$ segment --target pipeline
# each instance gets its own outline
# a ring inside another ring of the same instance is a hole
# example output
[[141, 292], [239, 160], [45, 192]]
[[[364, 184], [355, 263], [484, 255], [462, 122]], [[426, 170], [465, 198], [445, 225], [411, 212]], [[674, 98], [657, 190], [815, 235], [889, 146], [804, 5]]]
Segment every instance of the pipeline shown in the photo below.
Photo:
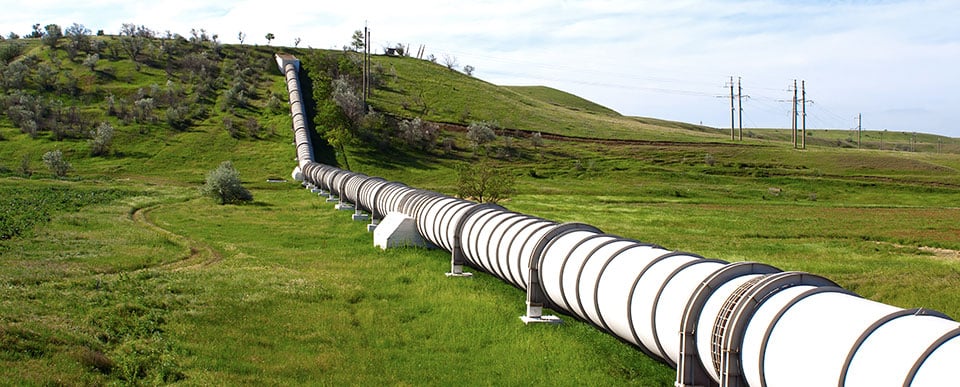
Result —
[[904, 309], [865, 299], [829, 280], [810, 273], [784, 271], [769, 265], [753, 262], [725, 262], [605, 233], [595, 227], [578, 223], [560, 223], [507, 210], [500, 206], [473, 202], [314, 162], [297, 79], [298, 61], [293, 56], [277, 54], [277, 63], [287, 78], [298, 163], [293, 175], [306, 186], [369, 214], [374, 223], [395, 212], [414, 219], [422, 238], [451, 253], [453, 266], [459, 263], [487, 272], [527, 293], [527, 318], [538, 319], [545, 307], [585, 321], [677, 369], [676, 386], [937, 386], [958, 384], [954, 363], [960, 362], [960, 324], [938, 312], [921, 309]]

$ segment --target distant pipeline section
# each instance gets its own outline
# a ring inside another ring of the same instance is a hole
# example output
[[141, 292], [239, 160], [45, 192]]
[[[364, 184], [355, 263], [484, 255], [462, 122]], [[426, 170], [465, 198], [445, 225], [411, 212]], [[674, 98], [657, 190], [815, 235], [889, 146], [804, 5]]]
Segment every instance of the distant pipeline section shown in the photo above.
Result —
[[862, 298], [823, 277], [807, 273], [784, 271], [762, 263], [721, 261], [609, 234], [589, 225], [576, 223], [562, 224], [489, 204], [481, 204], [314, 162], [297, 76], [299, 62], [293, 56], [277, 54], [278, 65], [287, 78], [298, 164], [292, 175], [304, 185], [369, 214], [374, 224], [394, 212], [415, 219], [419, 234], [435, 246], [451, 252], [453, 266], [465, 264], [494, 276], [527, 292], [527, 321], [541, 318], [542, 308], [546, 307], [583, 320], [677, 369], [676, 386], [939, 386], [960, 384], [956, 365], [960, 360], [960, 325], [941, 313], [922, 309], [903, 309]]

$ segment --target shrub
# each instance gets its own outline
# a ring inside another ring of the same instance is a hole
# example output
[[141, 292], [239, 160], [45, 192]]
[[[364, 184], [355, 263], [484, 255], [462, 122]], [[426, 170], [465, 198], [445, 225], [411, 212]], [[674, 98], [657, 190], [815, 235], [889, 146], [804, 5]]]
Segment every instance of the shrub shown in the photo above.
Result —
[[24, 46], [19, 43], [11, 43], [0, 46], [0, 63], [6, 64], [11, 62], [15, 58], [23, 54], [24, 50]]
[[91, 154], [94, 156], [99, 156], [108, 154], [111, 146], [114, 133], [114, 127], [110, 124], [106, 122], [101, 122], [90, 134], [91, 139], [88, 141], [91, 147]]
[[29, 154], [24, 154], [21, 159], [21, 162], [18, 169], [18, 173], [22, 176], [28, 178], [32, 176], [33, 172], [31, 164], [31, 158]]
[[433, 149], [440, 133], [439, 125], [435, 123], [425, 121], [418, 117], [412, 120], [405, 120], [400, 123], [398, 137], [408, 146], [417, 149], [428, 151]]
[[462, 163], [455, 168], [458, 175], [457, 184], [457, 194], [463, 198], [471, 198], [479, 202], [487, 202], [496, 203], [506, 198], [513, 193], [515, 184], [515, 178], [504, 170], [488, 163], [482, 163], [472, 164]]
[[98, 54], [94, 53], [89, 55], [85, 58], [83, 62], [83, 66], [87, 67], [92, 71], [94, 71], [97, 63], [100, 59]]
[[44, 163], [56, 177], [60, 178], [65, 177], [67, 173], [71, 168], [71, 164], [65, 160], [62, 152], [58, 149], [56, 150], [47, 152], [41, 157]]
[[531, 144], [536, 148], [542, 147], [544, 145], [544, 141], [540, 132], [535, 132], [531, 137]]
[[153, 113], [155, 108], [155, 103], [153, 98], [149, 97], [145, 97], [139, 99], [134, 102], [135, 119], [137, 123], [149, 122], [153, 122], [155, 118]]
[[182, 131], [188, 128], [191, 123], [191, 119], [189, 109], [186, 105], [181, 105], [177, 105], [168, 107], [165, 112], [165, 120], [171, 128]]
[[206, 196], [209, 196], [217, 200], [219, 204], [235, 204], [252, 201], [254, 196], [246, 189], [242, 186], [238, 171], [235, 169], [230, 161], [224, 161], [215, 169], [207, 173], [205, 185], [201, 187], [201, 193]]
[[470, 124], [468, 128], [467, 137], [471, 142], [475, 148], [482, 146], [496, 139], [495, 129], [497, 124], [485, 121], [480, 122], [474, 122]]

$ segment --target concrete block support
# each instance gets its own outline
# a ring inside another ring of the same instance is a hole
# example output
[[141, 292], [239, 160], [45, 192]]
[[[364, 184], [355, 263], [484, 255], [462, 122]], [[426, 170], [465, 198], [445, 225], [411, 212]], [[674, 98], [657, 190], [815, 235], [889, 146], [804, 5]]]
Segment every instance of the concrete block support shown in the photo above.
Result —
[[424, 239], [418, 231], [415, 219], [399, 212], [391, 212], [386, 215], [373, 231], [374, 235], [374, 245], [379, 247], [385, 250], [389, 248], [398, 247], [423, 247], [428, 248], [432, 245]]

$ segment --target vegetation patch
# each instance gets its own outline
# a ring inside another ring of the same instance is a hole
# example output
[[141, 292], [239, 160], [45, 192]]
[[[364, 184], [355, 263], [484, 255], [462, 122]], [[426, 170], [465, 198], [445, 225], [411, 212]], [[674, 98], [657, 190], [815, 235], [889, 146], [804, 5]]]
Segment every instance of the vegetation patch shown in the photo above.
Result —
[[84, 206], [110, 202], [134, 194], [130, 192], [117, 189], [98, 189], [80, 188], [68, 185], [10, 185], [0, 184], [0, 240], [13, 238], [29, 232], [37, 225], [49, 222], [54, 213], [79, 211]]

